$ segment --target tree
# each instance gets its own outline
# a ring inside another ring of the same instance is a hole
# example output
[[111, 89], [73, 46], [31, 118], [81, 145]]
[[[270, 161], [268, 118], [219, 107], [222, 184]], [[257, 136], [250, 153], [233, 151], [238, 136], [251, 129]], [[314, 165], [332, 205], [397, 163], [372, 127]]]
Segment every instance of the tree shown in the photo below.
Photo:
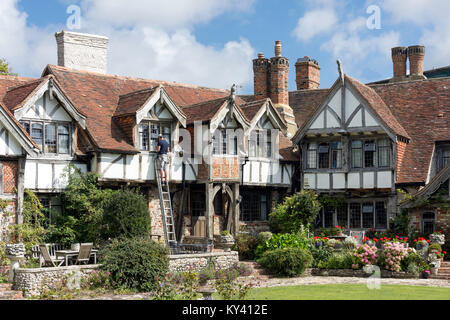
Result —
[[12, 71], [10, 67], [8, 62], [5, 60], [0, 58], [0, 75], [10, 75], [17, 76], [17, 74], [16, 73], [12, 73]]
[[272, 230], [276, 233], [295, 233], [302, 230], [302, 226], [305, 228], [309, 228], [311, 223], [315, 220], [322, 207], [318, 199], [318, 195], [312, 191], [307, 190], [303, 190], [299, 193], [297, 193], [292, 196], [286, 198], [283, 203], [279, 204], [269, 216], [269, 219]]

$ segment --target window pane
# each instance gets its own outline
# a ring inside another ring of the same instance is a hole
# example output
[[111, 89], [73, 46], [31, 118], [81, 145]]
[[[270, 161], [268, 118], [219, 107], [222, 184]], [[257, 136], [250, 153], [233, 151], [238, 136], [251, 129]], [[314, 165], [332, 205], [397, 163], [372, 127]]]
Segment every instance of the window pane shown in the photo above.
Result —
[[64, 125], [59, 125], [58, 128], [58, 152], [62, 154], [68, 154], [70, 151], [70, 139], [69, 130], [68, 126]]
[[444, 150], [443, 153], [443, 164], [442, 168], [446, 166], [449, 162], [450, 164], [450, 150]]
[[150, 151], [156, 151], [156, 149], [158, 141], [158, 137], [160, 133], [160, 130], [159, 125], [155, 124], [151, 124], [151, 140]]
[[331, 144], [332, 148], [332, 168], [336, 168], [335, 169], [343, 167], [342, 166], [342, 152], [341, 143], [339, 142], [334, 142]]
[[261, 199], [259, 193], [252, 192], [246, 191], [245, 194], [241, 203], [241, 220], [244, 221], [256, 221], [261, 220], [261, 214], [260, 210], [261, 206], [260, 203]]
[[191, 191], [191, 200], [190, 198], [191, 206], [191, 215], [194, 216], [204, 216], [206, 211], [206, 204], [205, 206], [206, 200], [206, 196], [204, 191], [200, 191], [194, 190], [196, 191]]
[[222, 129], [224, 130], [221, 130], [222, 147], [222, 154], [228, 154], [228, 150], [227, 145], [228, 143], [227, 138], [227, 134], [226, 129]]
[[310, 169], [316, 169], [317, 167], [317, 144], [313, 143], [309, 143], [311, 144], [308, 144], [307, 157], [307, 168]]
[[171, 127], [168, 125], [163, 125], [161, 131], [162, 129], [162, 134], [165, 141], [169, 144], [169, 148], [171, 148], [172, 147], [171, 142]]
[[139, 127], [140, 146], [140, 149], [143, 151], [149, 151], [149, 129], [148, 124], [141, 124]]
[[387, 139], [383, 139], [378, 142], [379, 162], [379, 167], [386, 167], [390, 166], [390, 141]]
[[272, 141], [271, 132], [269, 129], [267, 132], [267, 139], [266, 146], [267, 144], [266, 151], [266, 156], [269, 158], [273, 157], [272, 156]]
[[20, 122], [23, 127], [28, 134], [30, 134], [30, 123], [28, 122]]
[[376, 202], [376, 228], [386, 228], [387, 226], [387, 211], [386, 204], [383, 200], [383, 202]]
[[341, 204], [337, 209], [337, 222], [339, 226], [342, 226], [346, 228], [348, 227], [348, 217], [347, 204]]
[[362, 142], [360, 141], [352, 141], [352, 167], [355, 168], [361, 168], [362, 166]]
[[46, 124], [45, 127], [45, 145], [44, 152], [47, 153], [55, 153], [57, 152], [56, 143], [56, 126], [53, 124]]
[[261, 216], [260, 220], [262, 221], [266, 221], [267, 219], [268, 204], [267, 200], [267, 196], [263, 194], [262, 196], [261, 194]]
[[361, 228], [361, 207], [359, 203], [351, 203], [350, 206], [350, 228]]
[[375, 143], [372, 141], [366, 141], [364, 145], [364, 159], [365, 167], [367, 168], [371, 168], [375, 166], [375, 158], [376, 154], [375, 149]]
[[257, 138], [257, 133], [254, 131], [253, 131], [250, 136], [249, 141], [249, 156], [252, 157], [256, 157]]
[[36, 144], [42, 148], [43, 138], [43, 128], [42, 124], [34, 123], [32, 125], [32, 134], [31, 132], [32, 138]]
[[363, 228], [373, 228], [374, 218], [374, 212], [373, 203], [364, 203], [363, 206]]
[[328, 144], [320, 144], [319, 147], [319, 168], [329, 168], [329, 148]]
[[334, 226], [333, 220], [335, 209], [330, 207], [325, 207], [324, 210], [324, 226], [325, 228], [329, 228]]

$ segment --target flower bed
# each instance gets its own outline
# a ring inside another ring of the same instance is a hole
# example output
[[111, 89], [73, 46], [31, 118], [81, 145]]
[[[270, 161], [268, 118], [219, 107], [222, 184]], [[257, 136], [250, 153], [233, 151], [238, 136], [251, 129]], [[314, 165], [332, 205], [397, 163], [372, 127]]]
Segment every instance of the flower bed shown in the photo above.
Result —
[[[346, 277], [361, 277], [366, 278], [371, 276], [363, 270], [343, 269], [319, 269], [315, 268], [311, 270], [311, 275], [316, 276], [323, 276]], [[381, 278], [388, 278], [411, 279], [417, 279], [421, 277], [417, 274], [414, 274], [406, 272], [396, 272], [381, 270], [380, 273]]]

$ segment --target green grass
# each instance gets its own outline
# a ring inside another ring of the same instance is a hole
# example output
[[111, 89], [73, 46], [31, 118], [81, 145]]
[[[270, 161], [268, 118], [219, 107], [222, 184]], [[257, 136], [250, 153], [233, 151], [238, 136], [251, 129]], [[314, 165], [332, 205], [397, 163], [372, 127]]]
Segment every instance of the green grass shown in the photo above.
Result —
[[366, 285], [360, 284], [339, 284], [335, 285], [310, 285], [262, 288], [252, 289], [249, 296], [249, 300], [450, 300], [450, 288], [427, 287], [421, 286], [389, 285], [381, 285], [380, 289], [369, 290]]

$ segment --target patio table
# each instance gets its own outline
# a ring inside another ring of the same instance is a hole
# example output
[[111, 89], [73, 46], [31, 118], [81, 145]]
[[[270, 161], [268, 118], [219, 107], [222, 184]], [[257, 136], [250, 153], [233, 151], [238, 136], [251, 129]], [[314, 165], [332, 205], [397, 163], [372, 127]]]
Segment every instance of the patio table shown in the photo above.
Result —
[[[65, 260], [65, 266], [69, 266], [68, 265], [69, 258], [73, 257], [77, 257], [79, 253], [79, 251], [73, 250], [60, 250], [55, 252], [56, 257], [63, 257]], [[97, 254], [98, 250], [91, 250], [91, 257], [93, 254], [94, 258], [94, 264], [98, 263], [97, 262]]]

